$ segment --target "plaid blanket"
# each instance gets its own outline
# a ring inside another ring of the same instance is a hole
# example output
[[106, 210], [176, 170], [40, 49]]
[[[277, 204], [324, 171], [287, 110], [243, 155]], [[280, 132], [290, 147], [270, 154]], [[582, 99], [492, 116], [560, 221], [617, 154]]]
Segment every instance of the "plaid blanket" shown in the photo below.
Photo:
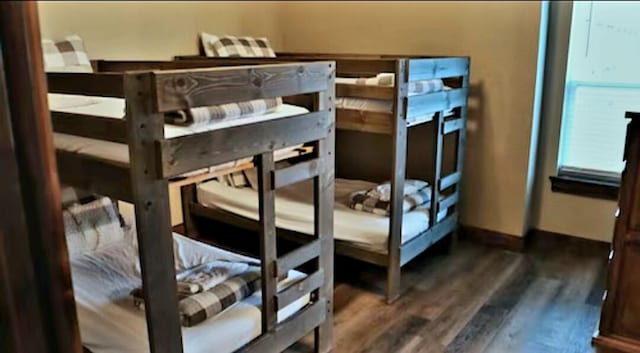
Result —
[[[261, 284], [260, 268], [252, 267], [249, 270], [238, 275], [230, 278], [216, 285], [209, 289], [196, 294], [180, 297], [178, 308], [182, 326], [189, 327], [196, 325], [220, 313], [235, 304], [250, 296], [260, 288]], [[144, 311], [143, 291], [139, 288], [131, 292], [134, 299], [134, 305]]]
[[165, 123], [183, 126], [201, 125], [205, 125], [210, 123], [261, 115], [271, 113], [277, 110], [282, 104], [282, 98], [273, 98], [269, 99], [260, 99], [242, 102], [194, 108], [183, 111], [179, 111], [165, 114]]
[[[384, 183], [368, 190], [356, 191], [350, 195], [350, 200], [349, 207], [355, 210], [367, 212], [384, 216], [389, 216], [391, 209], [391, 187], [390, 183]], [[431, 188], [428, 183], [418, 180], [406, 180], [404, 189], [403, 208], [404, 213], [411, 211], [420, 206], [427, 204], [431, 199]]]
[[103, 246], [117, 242], [125, 238], [124, 225], [119, 213], [112, 200], [106, 197], [103, 197], [98, 199], [84, 204], [76, 203], [63, 210], [63, 219], [68, 250], [70, 255], [74, 255], [96, 250]]

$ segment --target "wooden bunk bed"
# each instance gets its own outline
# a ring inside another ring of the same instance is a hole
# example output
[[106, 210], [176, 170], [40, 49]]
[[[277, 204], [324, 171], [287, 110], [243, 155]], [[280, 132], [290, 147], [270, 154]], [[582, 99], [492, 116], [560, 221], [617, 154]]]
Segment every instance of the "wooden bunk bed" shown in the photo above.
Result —
[[[49, 93], [124, 99], [126, 110], [120, 119], [77, 112], [51, 111], [60, 180], [64, 184], [131, 203], [135, 206], [135, 214], [150, 352], [182, 352], [183, 344], [177, 309], [176, 284], [168, 191], [169, 180], [188, 172], [254, 155], [260, 176], [260, 253], [262, 298], [261, 311], [261, 335], [239, 349], [243, 352], [280, 352], [315, 329], [315, 352], [329, 352], [333, 349], [332, 312], [333, 278], [333, 240], [332, 236], [334, 119], [333, 103], [335, 62], [322, 62], [184, 70], [176, 63], [149, 62], [133, 65], [113, 63], [122, 70], [105, 73], [48, 73]], [[295, 96], [309, 93], [317, 103], [313, 111], [284, 117], [246, 121], [241, 119], [227, 127], [212, 126], [200, 132], [166, 136], [164, 114], [169, 112], [254, 99]], [[280, 257], [276, 253], [274, 207], [274, 192], [277, 187], [312, 178], [314, 185], [315, 235], [303, 245]], [[275, 168], [274, 150], [301, 143], [313, 143], [314, 149], [312, 161], [320, 167], [312, 169]], [[290, 271], [306, 263], [312, 263], [313, 272], [294, 285], [278, 291], [278, 281]], [[278, 311], [304, 295], [309, 295], [308, 303], [284, 321], [278, 322]], [[111, 151], [126, 151], [123, 159], [96, 152], [105, 144], [112, 147]], [[84, 143], [79, 147], [69, 143], [69, 139]]]
[[[240, 63], [264, 64], [295, 61], [336, 60], [336, 100], [342, 97], [391, 101], [390, 109], [385, 112], [336, 108], [336, 177], [381, 182], [389, 179], [392, 184], [392, 204], [386, 246], [380, 249], [342, 240], [338, 223], [335, 230], [335, 248], [337, 253], [387, 268], [387, 301], [392, 303], [400, 294], [400, 267], [448, 235], [451, 244], [458, 225], [460, 186], [462, 174], [466, 128], [470, 61], [468, 57], [431, 57], [386, 55], [278, 53], [276, 58], [214, 58], [199, 56], [179, 56], [174, 59], [184, 64], [215, 66], [236, 65]], [[183, 187], [183, 209], [187, 235], [205, 234], [209, 219], [256, 231], [255, 220], [243, 217], [210, 204], [205, 206], [198, 199], [196, 186]], [[403, 219], [402, 206], [404, 182], [407, 176], [428, 181], [433, 187], [427, 227], [407, 240], [403, 238]], [[371, 77], [381, 73], [394, 73], [395, 86], [352, 85], [348, 79]], [[410, 92], [409, 86], [416, 82], [441, 78], [448, 89], [423, 94]], [[300, 232], [280, 227], [278, 235], [294, 240], [302, 238]]]

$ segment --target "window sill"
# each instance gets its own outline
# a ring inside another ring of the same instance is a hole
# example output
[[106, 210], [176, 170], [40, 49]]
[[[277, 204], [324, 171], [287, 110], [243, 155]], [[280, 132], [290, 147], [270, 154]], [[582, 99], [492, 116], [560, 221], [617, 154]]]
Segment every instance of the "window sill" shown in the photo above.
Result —
[[581, 196], [600, 199], [617, 201], [618, 199], [619, 184], [618, 183], [593, 180], [586, 178], [582, 178], [570, 176], [550, 176], [551, 188], [553, 192], [557, 192]]

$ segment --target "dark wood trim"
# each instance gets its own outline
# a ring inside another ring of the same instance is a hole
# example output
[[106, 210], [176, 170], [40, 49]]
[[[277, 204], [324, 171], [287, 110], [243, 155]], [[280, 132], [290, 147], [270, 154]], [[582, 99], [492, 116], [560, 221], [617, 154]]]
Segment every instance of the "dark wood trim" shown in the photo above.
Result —
[[[20, 321], [19, 326], [3, 326], [0, 331], [10, 330], [19, 335], [12, 337], [22, 341], [14, 352], [81, 352], [81, 346], [61, 209], [61, 198], [47, 100], [47, 93], [37, 7], [35, 2], [6, 1], [0, 3], [0, 43], [2, 55], [2, 69], [7, 91], [0, 92], [4, 104], [0, 109], [5, 126], [9, 126], [6, 119], [10, 119], [11, 132], [6, 134], [3, 142], [11, 142], [14, 153], [14, 171], [7, 176], [14, 176], [13, 187], [19, 186], [23, 209], [20, 204], [6, 203], [4, 212], [9, 216], [13, 213], [17, 223], [22, 216], [28, 231], [0, 235], [0, 242], [7, 236], [13, 237], [10, 242], [18, 242], [0, 250], [21, 249], [22, 252], [10, 253], [0, 261], [3, 265], [11, 264], [16, 273], [9, 273], [2, 267], [0, 277], [10, 276], [18, 281], [9, 284], [15, 291], [11, 297], [19, 306], [13, 309], [17, 315], [9, 322]], [[31, 267], [31, 271], [20, 272], [23, 264]], [[3, 295], [0, 301], [0, 310], [6, 306]], [[15, 185], [16, 165], [20, 184]], [[13, 189], [14, 202], [18, 190]], [[6, 175], [7, 170], [3, 169], [3, 182]], [[4, 318], [4, 313], [0, 313], [0, 318]], [[22, 300], [31, 300], [28, 304]]]
[[125, 119], [119, 119], [79, 114], [51, 111], [51, 117], [54, 131], [60, 133], [69, 134], [83, 137], [103, 140], [118, 143], [127, 143], [127, 128]]
[[539, 229], [532, 229], [526, 234], [525, 241], [525, 247], [540, 238], [554, 238], [558, 240], [562, 240], [570, 242], [588, 244], [592, 247], [599, 247], [606, 251], [610, 249], [612, 243], [593, 239], [584, 238], [573, 235], [564, 234], [555, 232], [547, 231]]
[[619, 187], [619, 183], [609, 182], [571, 176], [550, 176], [551, 186], [552, 191], [556, 192], [588, 197], [615, 201], [618, 199]]
[[121, 74], [107, 73], [47, 73], [48, 87], [49, 93], [72, 94], [80, 94], [85, 95], [124, 98], [123, 81], [123, 77]]
[[525, 247], [525, 237], [500, 232], [471, 226], [460, 226], [460, 236], [469, 240], [483, 244], [502, 248], [513, 251], [520, 252], [524, 251]]

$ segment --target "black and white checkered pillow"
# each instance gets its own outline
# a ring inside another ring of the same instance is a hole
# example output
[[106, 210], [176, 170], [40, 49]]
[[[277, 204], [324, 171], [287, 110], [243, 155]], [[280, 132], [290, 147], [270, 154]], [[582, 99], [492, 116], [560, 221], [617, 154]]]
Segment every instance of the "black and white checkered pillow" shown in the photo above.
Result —
[[93, 72], [90, 61], [81, 38], [76, 35], [65, 37], [65, 40], [56, 42], [46, 39], [42, 39], [42, 45], [45, 67], [45, 71], [50, 72]]
[[267, 38], [241, 37], [231, 36], [227, 35], [221, 36], [214, 35], [202, 32], [201, 35], [201, 42], [206, 56], [211, 57], [276, 57], [275, 53], [271, 47]]

